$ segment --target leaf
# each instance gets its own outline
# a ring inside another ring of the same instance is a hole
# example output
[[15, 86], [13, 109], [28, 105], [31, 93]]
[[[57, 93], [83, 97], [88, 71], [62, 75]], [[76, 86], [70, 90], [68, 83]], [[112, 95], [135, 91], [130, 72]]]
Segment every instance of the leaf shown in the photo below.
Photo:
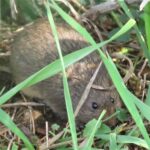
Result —
[[0, 114], [1, 118], [0, 116], [0, 122], [1, 122], [13, 132], [21, 139], [22, 139], [28, 149], [33, 150], [34, 150], [34, 147], [33, 146], [28, 139], [23, 133], [13, 122], [9, 116], [1, 109], [0, 110]]

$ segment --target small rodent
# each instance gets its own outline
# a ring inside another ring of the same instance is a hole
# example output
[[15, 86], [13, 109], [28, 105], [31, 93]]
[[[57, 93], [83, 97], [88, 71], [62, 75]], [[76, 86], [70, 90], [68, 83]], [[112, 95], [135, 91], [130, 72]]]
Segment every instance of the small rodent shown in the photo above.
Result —
[[[32, 24], [28, 26], [15, 37], [12, 46], [12, 52], [10, 58], [10, 62], [11, 70], [14, 79], [17, 84], [22, 81], [28, 77], [56, 59], [59, 58], [55, 43], [49, 23], [46, 19], [39, 19]], [[67, 120], [64, 96], [63, 92], [62, 75], [61, 73], [58, 74], [33, 86], [23, 90], [23, 93], [31, 97], [36, 97], [43, 100], [53, 111], [55, 113], [59, 115], [63, 120]], [[91, 88], [89, 95], [86, 101], [82, 107], [76, 119], [78, 124], [88, 122], [90, 119], [98, 117], [103, 109], [107, 109], [107, 116], [113, 113], [117, 107], [121, 107], [121, 102], [118, 94], [115, 89], [111, 90], [98, 90]], [[72, 99], [74, 111], [79, 101], [84, 90], [100, 61], [99, 55], [95, 52], [85, 58], [72, 65], [66, 69]], [[82, 48], [88, 46], [88, 43], [76, 32], [70, 27], [64, 23], [57, 23], [57, 29], [63, 55], [65, 55], [74, 51]], [[105, 67], [102, 65], [96, 78], [94, 84], [105, 87], [113, 86], [111, 80], [106, 71]]]

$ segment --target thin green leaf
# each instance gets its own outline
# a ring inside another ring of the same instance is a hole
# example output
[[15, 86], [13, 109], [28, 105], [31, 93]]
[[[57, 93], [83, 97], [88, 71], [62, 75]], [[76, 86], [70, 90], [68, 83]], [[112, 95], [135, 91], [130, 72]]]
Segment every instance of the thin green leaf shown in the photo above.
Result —
[[47, 2], [45, 6], [47, 10], [48, 19], [51, 26], [53, 35], [55, 40], [59, 55], [60, 60], [61, 62], [61, 66], [63, 74], [63, 79], [64, 93], [66, 106], [67, 112], [70, 128], [71, 134], [72, 136], [73, 146], [75, 150], [78, 150], [77, 138], [77, 134], [76, 131], [74, 115], [72, 102], [70, 93], [69, 88], [68, 82], [67, 80], [67, 76], [66, 74], [64, 62], [61, 49], [59, 41], [57, 32], [53, 18], [51, 11], [49, 7], [49, 3]]
[[18, 148], [18, 144], [17, 146], [14, 142], [11, 149], [12, 150], [18, 150], [19, 146]]
[[[146, 98], [145, 102], [148, 106], [150, 106], [150, 90], [150, 86], [149, 84], [148, 91], [146, 97]], [[149, 111], [150, 109], [150, 107], [149, 107]], [[150, 114], [146, 114], [149, 115], [150, 115]], [[149, 121], [150, 121], [150, 120], [149, 119]]]
[[[145, 6], [144, 10], [144, 14], [145, 28], [146, 37], [148, 49], [148, 52], [147, 52], [150, 56], [150, 2]], [[150, 60], [149, 61], [150, 63]]]
[[116, 133], [111, 133], [110, 136], [110, 147], [109, 145], [110, 148], [108, 149], [113, 150], [118, 150], [116, 138]]
[[87, 142], [84, 148], [86, 150], [90, 148], [91, 148], [95, 134], [97, 130], [100, 126], [102, 121], [101, 121], [105, 114], [106, 114], [106, 110], [103, 110], [98, 119], [95, 125], [96, 126], [94, 126], [89, 138], [88, 137]]
[[34, 147], [33, 146], [28, 139], [24, 134], [13, 122], [7, 113], [5, 113], [1, 108], [0, 110], [0, 114], [1, 118], [0, 116], [0, 122], [1, 122], [7, 127], [21, 139], [22, 139], [22, 140], [25, 144], [28, 149], [33, 150], [34, 150]]

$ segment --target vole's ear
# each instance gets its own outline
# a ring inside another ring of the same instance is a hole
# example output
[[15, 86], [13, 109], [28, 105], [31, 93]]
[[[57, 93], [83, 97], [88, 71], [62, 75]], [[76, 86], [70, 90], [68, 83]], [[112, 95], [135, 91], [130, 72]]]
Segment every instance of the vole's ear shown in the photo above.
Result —
[[9, 62], [11, 53], [9, 50], [8, 52], [0, 53], [0, 71], [7, 72], [7, 73], [11, 73], [10, 68]]

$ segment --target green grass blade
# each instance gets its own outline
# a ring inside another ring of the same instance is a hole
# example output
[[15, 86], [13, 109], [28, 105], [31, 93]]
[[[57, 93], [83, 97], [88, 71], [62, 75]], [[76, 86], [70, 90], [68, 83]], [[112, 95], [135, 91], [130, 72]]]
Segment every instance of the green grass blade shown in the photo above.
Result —
[[71, 133], [72, 137], [73, 144], [74, 150], [78, 150], [77, 137], [75, 122], [75, 120], [74, 115], [72, 102], [70, 93], [69, 88], [68, 82], [67, 80], [67, 76], [66, 74], [64, 62], [61, 49], [59, 41], [57, 32], [55, 24], [53, 18], [49, 5], [48, 1], [45, 5], [46, 9], [47, 9], [47, 13], [49, 22], [52, 29], [53, 34], [56, 44], [59, 55], [60, 60], [61, 62], [61, 66], [63, 74], [63, 79], [64, 93], [66, 106], [67, 112], [70, 128]]
[[[147, 94], [145, 102], [149, 107], [150, 105], [150, 85], [149, 85]], [[149, 108], [149, 110], [150, 110], [150, 109]], [[150, 115], [150, 114], [149, 113], [149, 115]], [[150, 121], [150, 120], [149, 119], [149, 121]]]
[[145, 6], [144, 10], [144, 14], [145, 28], [146, 37], [148, 49], [149, 56], [150, 54], [150, 2]]
[[33, 146], [28, 139], [24, 134], [13, 122], [7, 113], [5, 113], [1, 108], [0, 110], [0, 114], [1, 118], [0, 116], [0, 122], [1, 122], [7, 127], [21, 139], [22, 139], [22, 140], [26, 146], [29, 150], [34, 150], [34, 147]]
[[116, 133], [111, 133], [110, 136], [110, 147], [109, 145], [110, 148], [108, 149], [113, 150], [118, 150], [116, 137]]
[[19, 146], [18, 148], [18, 144], [17, 146], [14, 142], [11, 149], [12, 150], [18, 150]]
[[[145, 103], [144, 103], [141, 101], [136, 97], [132, 94], [131, 93], [132, 97], [134, 97], [133, 101], [134, 99], [134, 102], [142, 114], [146, 119], [150, 121], [150, 106]], [[149, 101], [150, 101], [150, 100], [149, 99]]]
[[144, 125], [143, 120], [142, 122], [142, 117], [140, 116], [138, 111], [137, 108], [136, 108], [134, 103], [136, 103], [138, 98], [135, 97], [126, 87], [123, 82], [121, 77], [120, 76], [120, 75], [117, 70], [111, 58], [109, 57], [108, 56], [110, 63], [107, 63], [106, 57], [104, 60], [104, 64], [105, 62], [107, 69], [108, 67], [108, 71], [112, 78], [113, 82], [121, 97], [124, 103], [128, 109], [134, 120], [135, 120], [136, 124], [139, 128], [141, 132], [141, 133], [147, 142], [150, 148], [150, 141], [149, 136]]
[[105, 114], [106, 114], [106, 110], [103, 110], [98, 119], [95, 125], [96, 126], [94, 126], [89, 138], [88, 137], [87, 142], [84, 148], [84, 150], [86, 150], [90, 148], [91, 148], [95, 134], [97, 130], [100, 126], [102, 121], [101, 121]]

